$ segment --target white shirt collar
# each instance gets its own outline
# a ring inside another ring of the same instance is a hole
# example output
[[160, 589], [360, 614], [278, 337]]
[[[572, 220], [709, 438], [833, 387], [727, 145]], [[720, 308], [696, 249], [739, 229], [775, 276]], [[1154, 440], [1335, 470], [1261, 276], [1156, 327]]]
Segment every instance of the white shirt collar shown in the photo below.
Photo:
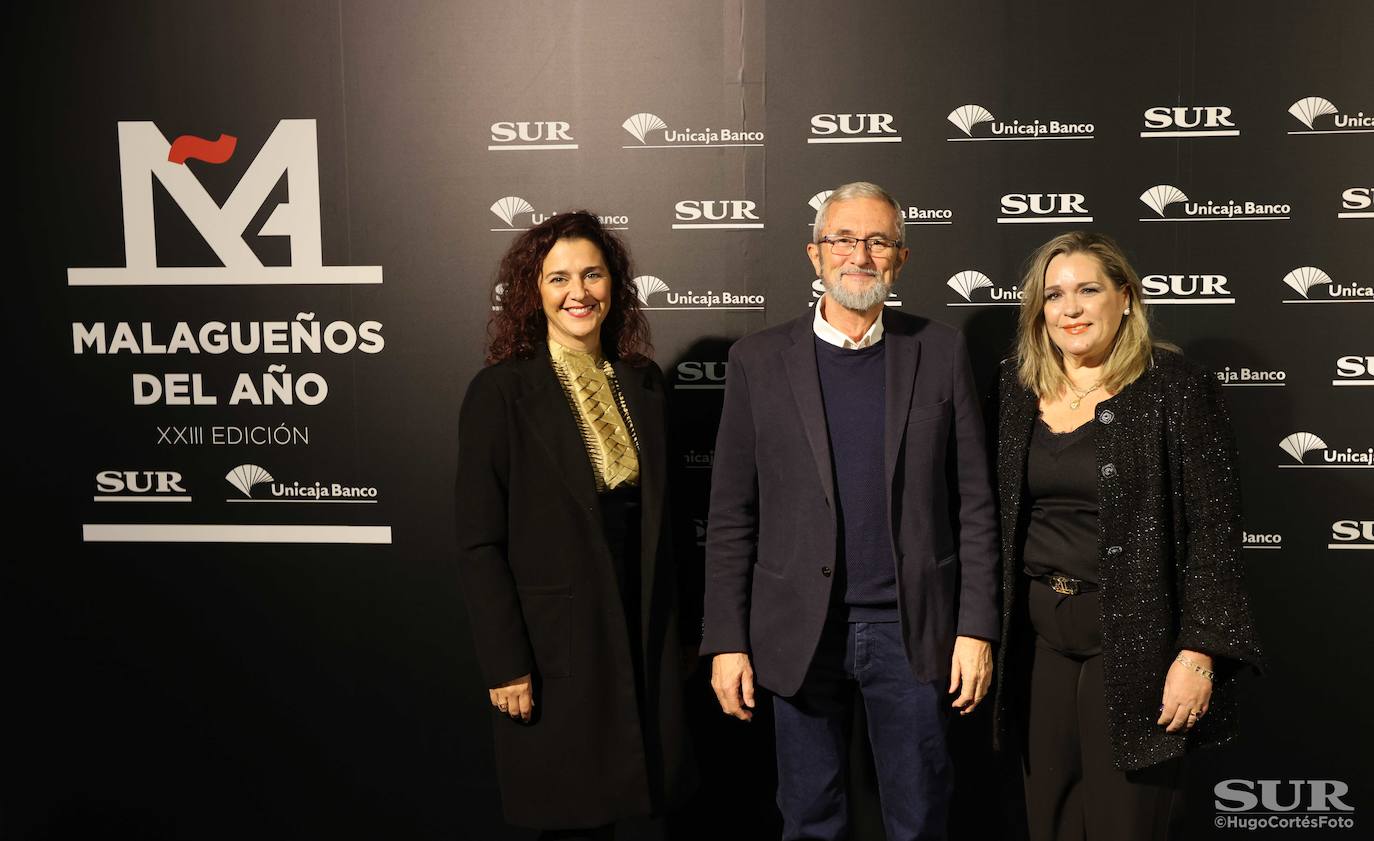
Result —
[[883, 337], [884, 332], [882, 312], [857, 343], [824, 319], [822, 309], [827, 299], [824, 294], [816, 303], [814, 309], [813, 331], [816, 336], [827, 343], [845, 349], [863, 349], [879, 343]]

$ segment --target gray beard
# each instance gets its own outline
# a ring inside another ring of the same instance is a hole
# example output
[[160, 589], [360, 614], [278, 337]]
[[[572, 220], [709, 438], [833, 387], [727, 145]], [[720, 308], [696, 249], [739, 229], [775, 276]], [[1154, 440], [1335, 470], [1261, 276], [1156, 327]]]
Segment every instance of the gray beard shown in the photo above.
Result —
[[890, 290], [879, 278], [875, 278], [865, 291], [857, 292], [850, 292], [843, 284], [842, 279], [834, 283], [825, 280], [826, 295], [832, 300], [839, 305], [847, 309], [858, 312], [866, 312], [875, 306], [885, 301]]

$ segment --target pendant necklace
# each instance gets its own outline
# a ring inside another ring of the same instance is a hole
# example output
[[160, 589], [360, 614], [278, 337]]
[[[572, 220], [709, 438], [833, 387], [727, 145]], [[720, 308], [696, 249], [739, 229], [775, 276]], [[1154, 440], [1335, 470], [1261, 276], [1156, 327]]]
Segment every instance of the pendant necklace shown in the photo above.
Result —
[[1076, 395], [1076, 399], [1070, 401], [1069, 406], [1071, 410], [1078, 410], [1082, 400], [1089, 394], [1098, 389], [1102, 385], [1100, 380], [1086, 390], [1081, 392], [1071, 383], [1069, 383], [1070, 390]]

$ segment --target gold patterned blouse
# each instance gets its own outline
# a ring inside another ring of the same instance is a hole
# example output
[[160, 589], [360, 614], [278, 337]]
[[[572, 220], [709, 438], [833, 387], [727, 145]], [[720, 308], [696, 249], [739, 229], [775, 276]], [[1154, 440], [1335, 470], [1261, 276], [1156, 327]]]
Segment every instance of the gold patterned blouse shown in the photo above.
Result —
[[579, 427], [588, 456], [592, 464], [598, 493], [625, 485], [637, 485], [639, 476], [636, 437], [611, 364], [598, 354], [572, 350], [550, 340], [548, 344], [553, 369], [567, 397]]

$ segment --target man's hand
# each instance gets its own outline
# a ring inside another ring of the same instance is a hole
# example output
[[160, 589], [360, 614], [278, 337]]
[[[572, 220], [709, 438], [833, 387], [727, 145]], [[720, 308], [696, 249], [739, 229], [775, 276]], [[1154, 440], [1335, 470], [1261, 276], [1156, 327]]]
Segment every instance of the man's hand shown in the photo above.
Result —
[[501, 713], [517, 720], [529, 722], [534, 704], [532, 693], [532, 679], [530, 674], [527, 674], [489, 689], [489, 698], [492, 705]]
[[711, 684], [723, 712], [738, 719], [747, 721], [752, 719], [752, 710], [755, 704], [754, 675], [748, 654], [741, 652], [720, 653], [713, 657]]
[[966, 715], [973, 711], [986, 695], [992, 679], [993, 670], [991, 652], [991, 643], [973, 637], [959, 636], [955, 642], [952, 659], [949, 693], [961, 692], [950, 706], [960, 710], [960, 715]]

